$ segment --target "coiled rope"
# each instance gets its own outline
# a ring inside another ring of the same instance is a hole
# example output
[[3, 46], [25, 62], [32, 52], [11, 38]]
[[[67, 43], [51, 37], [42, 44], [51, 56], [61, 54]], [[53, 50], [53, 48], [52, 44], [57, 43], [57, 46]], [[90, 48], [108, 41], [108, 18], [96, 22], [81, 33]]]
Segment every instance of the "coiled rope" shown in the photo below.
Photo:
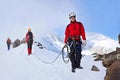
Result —
[[[38, 59], [44, 63], [49, 64], [53, 64], [60, 56], [61, 54], [62, 56], [62, 58], [65, 64], [66, 62], [66, 65], [69, 61], [69, 57], [71, 54], [69, 52], [69, 47], [67, 46], [65, 47], [63, 47], [59, 54], [56, 56], [54, 60], [49, 62], [49, 61], [44, 60], [36, 55], [34, 54], [32, 54], [38, 58]], [[35, 51], [37, 51], [37, 46], [35, 44], [35, 48], [36, 50]], [[67, 51], [65, 53], [65, 48], [67, 48]], [[36, 52], [34, 52], [34, 53], [35, 53]]]

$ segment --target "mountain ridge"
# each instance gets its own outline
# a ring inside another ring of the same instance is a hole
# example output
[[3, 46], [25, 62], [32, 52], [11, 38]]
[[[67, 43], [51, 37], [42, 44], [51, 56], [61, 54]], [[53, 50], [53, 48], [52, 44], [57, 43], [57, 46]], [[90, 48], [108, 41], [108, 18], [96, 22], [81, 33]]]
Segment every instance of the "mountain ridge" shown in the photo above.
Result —
[[[83, 50], [88, 50], [92, 52], [92, 53], [105, 54], [106, 54], [115, 50], [119, 45], [117, 41], [110, 38], [104, 35], [103, 34], [90, 32], [91, 33], [87, 33], [86, 35], [87, 39], [87, 44], [84, 48], [83, 46]], [[44, 44], [45, 47], [50, 50], [57, 52], [57, 53], [60, 52], [60, 51], [62, 48], [64, 44], [63, 41], [64, 40], [55, 33], [51, 33], [53, 34], [49, 34], [46, 36], [41, 38], [40, 41], [43, 45]]]

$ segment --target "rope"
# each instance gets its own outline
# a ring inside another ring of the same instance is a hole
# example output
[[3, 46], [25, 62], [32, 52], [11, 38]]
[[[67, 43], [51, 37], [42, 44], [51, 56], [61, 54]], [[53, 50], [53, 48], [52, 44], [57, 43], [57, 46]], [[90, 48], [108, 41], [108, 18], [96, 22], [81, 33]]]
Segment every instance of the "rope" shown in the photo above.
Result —
[[[62, 51], [58, 54], [58, 56], [56, 56], [56, 58], [54, 60], [50, 62], [48, 61], [43, 60], [42, 58], [38, 57], [37, 55], [33, 54], [34, 56], [37, 57], [40, 61], [42, 61], [43, 63], [46, 63], [46, 64], [53, 64], [59, 57], [62, 54]], [[38, 47], [35, 45], [35, 47]], [[36, 48], [35, 48], [36, 49]], [[36, 50], [35, 51], [36, 51]]]
[[[78, 51], [78, 49], [75, 48], [76, 44], [74, 40], [71, 42], [70, 46], [67, 44], [66, 47], [63, 47], [63, 49], [62, 49], [62, 57], [64, 62], [67, 64], [69, 62], [69, 58], [73, 54], [74, 51]], [[67, 48], [67, 56], [64, 56], [66, 54], [64, 53], [64, 48]], [[69, 52], [69, 48], [71, 48], [73, 46], [73, 48], [71, 52]], [[67, 58], [68, 58], [68, 59]], [[66, 59], [67, 59], [67, 60]]]
[[61, 51], [60, 53], [53, 61], [49, 62], [44, 60], [36, 55], [33, 55], [36, 57], [41, 61], [44, 63], [48, 64], [52, 64], [58, 59], [61, 54]]
[[[64, 47], [62, 49], [62, 58], [65, 64], [66, 62], [66, 65], [69, 61], [69, 58], [70, 54], [68, 48], [68, 46]], [[64, 49], [67, 48], [67, 55], [65, 57], [65, 54]]]

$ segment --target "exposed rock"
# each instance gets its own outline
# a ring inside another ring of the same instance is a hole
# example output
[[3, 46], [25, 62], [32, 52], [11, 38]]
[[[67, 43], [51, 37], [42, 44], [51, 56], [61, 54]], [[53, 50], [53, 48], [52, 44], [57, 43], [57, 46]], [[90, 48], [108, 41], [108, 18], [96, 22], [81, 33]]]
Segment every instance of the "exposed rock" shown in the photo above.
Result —
[[37, 46], [42, 46], [42, 44], [38, 42]]
[[105, 79], [106, 80], [120, 80], [120, 75], [119, 77], [120, 73], [120, 48], [116, 48], [116, 51], [114, 51], [108, 54], [105, 54], [103, 57], [103, 61], [102, 59], [103, 66], [107, 68]]
[[43, 47], [41, 46], [38, 48], [43, 49]]
[[33, 43], [38, 43], [36, 41]]
[[20, 41], [21, 40], [17, 39], [13, 42], [13, 48], [15, 48], [19, 46], [20, 45]]
[[105, 80], [120, 80], [120, 61], [118, 60], [114, 62], [107, 70], [106, 77], [105, 75]]
[[120, 59], [120, 54], [117, 54], [116, 56], [119, 61]]
[[97, 53], [93, 53], [92, 55], [97, 55]]
[[43, 49], [44, 48], [42, 44], [39, 42], [35, 42], [37, 41], [33, 42], [38, 45], [35, 45], [41, 49]]
[[120, 54], [120, 48], [117, 47], [116, 49], [116, 53], [119, 54]]
[[120, 58], [120, 54], [119, 56], [120, 53], [119, 52], [120, 48], [116, 48], [116, 51], [110, 52], [112, 53], [106, 54], [104, 55], [103, 58], [102, 62], [104, 67], [108, 67], [117, 60], [119, 60]]
[[20, 41], [21, 45], [22, 43], [26, 43], [26, 38], [25, 37]]
[[100, 71], [94, 64], [91, 69], [91, 71]]
[[108, 67], [109, 66], [116, 60], [116, 56], [111, 54], [105, 54], [102, 61], [104, 67]]
[[95, 61], [101, 61], [102, 60], [104, 55], [99, 54], [96, 54], [96, 56], [93, 56], [97, 58], [93, 60]]

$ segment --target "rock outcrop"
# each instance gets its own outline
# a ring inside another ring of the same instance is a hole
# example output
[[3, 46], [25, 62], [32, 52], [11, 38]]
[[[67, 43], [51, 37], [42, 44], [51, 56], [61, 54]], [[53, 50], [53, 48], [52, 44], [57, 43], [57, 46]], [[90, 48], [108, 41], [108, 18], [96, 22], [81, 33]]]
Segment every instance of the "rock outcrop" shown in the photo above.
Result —
[[91, 69], [91, 71], [100, 71], [94, 64]]
[[107, 54], [102, 55], [98, 54], [94, 54], [95, 60], [96, 61], [102, 61], [103, 66], [107, 68], [106, 73], [105, 79], [103, 80], [120, 80], [120, 47], [119, 49], [117, 46], [116, 51], [111, 52]]
[[13, 47], [14, 48], [18, 47], [20, 45], [20, 41], [21, 40], [17, 39], [12, 43]]
[[117, 50], [110, 53], [102, 55], [100, 54], [94, 54], [95, 56], [94, 55], [95, 59], [93, 60], [98, 61], [102, 61], [102, 63], [104, 67], [108, 67], [112, 65], [112, 63], [113, 63], [118, 60], [120, 60], [120, 48], [117, 47], [116, 49]]
[[118, 60], [114, 62], [107, 70], [106, 77], [105, 75], [105, 80], [120, 80], [120, 60]]

